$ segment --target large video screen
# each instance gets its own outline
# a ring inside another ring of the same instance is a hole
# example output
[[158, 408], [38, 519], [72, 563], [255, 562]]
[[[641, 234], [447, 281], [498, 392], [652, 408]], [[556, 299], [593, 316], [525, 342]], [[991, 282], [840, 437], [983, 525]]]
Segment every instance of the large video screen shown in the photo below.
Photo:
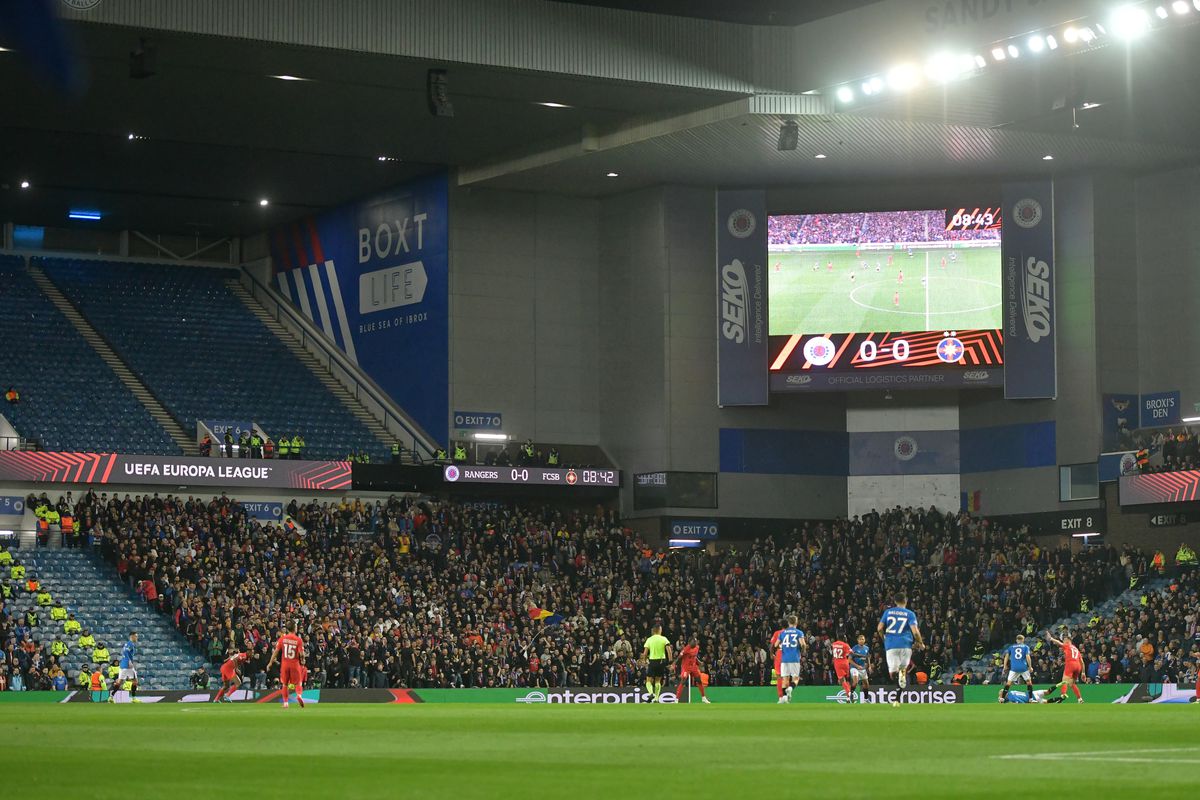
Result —
[[1001, 253], [1000, 208], [974, 208], [771, 216], [768, 223], [768, 318], [772, 390], [807, 391], [825, 389], [999, 386], [1003, 378]]

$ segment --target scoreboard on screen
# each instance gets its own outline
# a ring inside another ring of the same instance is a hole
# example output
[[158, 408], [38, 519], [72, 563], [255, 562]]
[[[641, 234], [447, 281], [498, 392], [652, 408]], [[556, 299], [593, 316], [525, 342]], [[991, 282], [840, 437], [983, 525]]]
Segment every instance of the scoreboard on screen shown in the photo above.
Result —
[[616, 488], [620, 487], [620, 474], [618, 470], [597, 468], [577, 468], [563, 469], [544, 467], [516, 466], [483, 466], [450, 464], [443, 467], [443, 478], [446, 483], [502, 484], [521, 485]]

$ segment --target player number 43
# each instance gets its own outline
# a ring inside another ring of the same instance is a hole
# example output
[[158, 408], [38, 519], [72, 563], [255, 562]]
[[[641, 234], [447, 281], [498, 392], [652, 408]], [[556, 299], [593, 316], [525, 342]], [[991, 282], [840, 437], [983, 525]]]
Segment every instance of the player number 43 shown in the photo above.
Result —
[[[871, 362], [875, 360], [880, 349], [874, 341], [867, 339], [860, 344], [858, 354], [860, 361]], [[909, 357], [910, 351], [909, 343], [903, 339], [895, 339], [890, 348], [893, 358], [897, 361], [904, 361]], [[882, 349], [886, 352], [889, 348], [885, 345]]]

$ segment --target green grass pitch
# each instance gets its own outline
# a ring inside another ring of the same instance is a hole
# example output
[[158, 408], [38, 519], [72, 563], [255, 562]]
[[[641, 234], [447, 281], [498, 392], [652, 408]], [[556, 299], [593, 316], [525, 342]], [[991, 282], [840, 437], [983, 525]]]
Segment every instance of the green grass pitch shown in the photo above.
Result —
[[[912, 258], [904, 251], [862, 251], [858, 258], [852, 250], [807, 250], [801, 253], [769, 253], [769, 335], [946, 330], [996, 329], [1002, 327], [1000, 243], [996, 247], [956, 249], [957, 259], [952, 261], [948, 249], [915, 249]], [[893, 264], [887, 265], [888, 256], [893, 255]]]
[[849, 705], [516, 706], [476, 704], [320, 705], [284, 710], [277, 705], [40, 705], [0, 704], [6, 782], [15, 796], [111, 798], [326, 798], [385, 797], [582, 799], [719, 797], [1005, 798], [1194, 797], [1200, 782], [1200, 705], [919, 706]]

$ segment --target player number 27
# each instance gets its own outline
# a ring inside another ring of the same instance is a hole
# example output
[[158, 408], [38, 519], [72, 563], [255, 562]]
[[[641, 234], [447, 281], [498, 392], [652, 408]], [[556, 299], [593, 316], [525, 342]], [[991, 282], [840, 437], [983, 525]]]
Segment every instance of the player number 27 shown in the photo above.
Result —
[[[860, 344], [858, 356], [861, 361], [866, 362], [872, 362], [877, 358], [879, 347], [873, 340], [867, 339]], [[910, 346], [906, 339], [895, 339], [891, 346], [891, 350], [893, 357], [896, 361], [903, 361], [907, 360], [910, 354]]]
[[889, 634], [902, 634], [904, 631], [908, 621], [905, 617], [889, 617], [887, 622], [886, 631]]

